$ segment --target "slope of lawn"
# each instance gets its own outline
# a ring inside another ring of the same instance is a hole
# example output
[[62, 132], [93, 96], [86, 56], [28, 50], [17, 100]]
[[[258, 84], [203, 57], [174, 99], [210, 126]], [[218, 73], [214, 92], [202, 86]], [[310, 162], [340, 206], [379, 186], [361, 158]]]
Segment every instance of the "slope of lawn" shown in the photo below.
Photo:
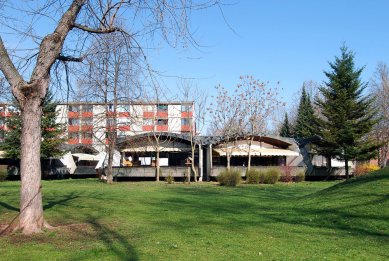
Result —
[[[43, 185], [45, 216], [48, 222], [58, 228], [33, 236], [24, 236], [18, 233], [0, 237], [0, 260], [224, 260], [389, 260], [389, 170], [385, 170], [345, 182], [307, 182], [296, 184], [256, 185], [241, 185], [235, 188], [220, 187], [213, 183], [184, 185], [147, 182], [121, 182], [110, 186], [94, 180], [78, 180], [44, 181]], [[17, 213], [19, 182], [2, 182], [0, 186], [0, 224], [8, 223]]]

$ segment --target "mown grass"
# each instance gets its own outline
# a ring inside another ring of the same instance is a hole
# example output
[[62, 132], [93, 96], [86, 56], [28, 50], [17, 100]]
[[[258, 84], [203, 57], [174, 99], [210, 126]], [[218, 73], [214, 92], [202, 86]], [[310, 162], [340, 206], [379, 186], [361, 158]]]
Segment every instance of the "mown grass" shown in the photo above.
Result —
[[[44, 181], [43, 185], [45, 216], [49, 223], [59, 227], [38, 235], [24, 236], [18, 233], [0, 238], [1, 260], [220, 260], [382, 260], [389, 259], [389, 171], [385, 170], [347, 182], [308, 182], [292, 184], [260, 185], [241, 185], [237, 187], [221, 187], [212, 183], [184, 185], [180, 184], [169, 185], [165, 183], [141, 182], [136, 183], [124, 182], [107, 185], [94, 180], [78, 180]], [[0, 223], [7, 223], [17, 214], [19, 182], [2, 182], [0, 186]]]

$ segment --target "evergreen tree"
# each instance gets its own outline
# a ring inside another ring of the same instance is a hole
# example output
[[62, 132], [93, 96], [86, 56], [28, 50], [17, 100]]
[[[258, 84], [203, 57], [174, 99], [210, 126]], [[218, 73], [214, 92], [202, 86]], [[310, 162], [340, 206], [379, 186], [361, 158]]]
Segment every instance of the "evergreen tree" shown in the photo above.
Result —
[[286, 113], [285, 112], [284, 121], [281, 127], [279, 135], [282, 137], [286, 137], [291, 138], [293, 136], [290, 123], [289, 124], [288, 114]]
[[[50, 91], [46, 96], [43, 105], [42, 112], [43, 112], [41, 125], [42, 129], [41, 159], [45, 159], [61, 156], [64, 152], [60, 148], [64, 141], [61, 137], [63, 132], [63, 128], [62, 124], [56, 122], [56, 116], [57, 114], [55, 109], [57, 104], [54, 100], [53, 94]], [[4, 150], [7, 158], [16, 159], [20, 159], [20, 150], [21, 146], [20, 142], [22, 121], [19, 113], [20, 109], [16, 100], [13, 100], [13, 106], [15, 109], [11, 114], [11, 116], [6, 118], [5, 122], [8, 129], [4, 133], [4, 141], [1, 145], [1, 149]]]
[[294, 130], [294, 136], [297, 138], [309, 138], [317, 134], [317, 132], [315, 129], [315, 118], [314, 111], [310, 97], [306, 92], [305, 87], [303, 84], [302, 92], [298, 109], [296, 123]]
[[366, 83], [361, 82], [360, 77], [364, 67], [356, 69], [354, 65], [354, 53], [348, 50], [346, 46], [342, 46], [340, 57], [335, 57], [335, 62], [329, 63], [331, 70], [324, 73], [328, 79], [324, 87], [318, 88], [322, 95], [322, 99], [316, 99], [316, 103], [320, 108], [323, 116], [317, 119], [319, 127], [319, 134], [322, 138], [318, 150], [322, 155], [335, 156], [345, 161], [346, 178], [349, 177], [348, 161], [352, 160], [364, 160], [369, 159], [375, 156], [378, 145], [367, 138], [367, 135], [372, 129], [376, 122], [374, 118], [375, 111], [372, 105], [373, 99], [362, 95], [363, 90], [367, 87]]

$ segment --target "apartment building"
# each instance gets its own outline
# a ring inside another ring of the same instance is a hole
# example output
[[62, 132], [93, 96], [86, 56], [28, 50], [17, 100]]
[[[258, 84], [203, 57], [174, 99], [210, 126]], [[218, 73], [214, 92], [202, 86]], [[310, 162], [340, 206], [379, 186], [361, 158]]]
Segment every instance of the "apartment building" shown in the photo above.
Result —
[[107, 132], [111, 130], [115, 130], [119, 138], [150, 132], [163, 132], [176, 133], [180, 134], [185, 133], [195, 132], [193, 102], [167, 102], [127, 103], [121, 103], [117, 105], [115, 114], [113, 104], [107, 106], [100, 103], [74, 103], [57, 105], [57, 121], [65, 125], [67, 130], [68, 144], [75, 145], [90, 145], [100, 151], [106, 142]]

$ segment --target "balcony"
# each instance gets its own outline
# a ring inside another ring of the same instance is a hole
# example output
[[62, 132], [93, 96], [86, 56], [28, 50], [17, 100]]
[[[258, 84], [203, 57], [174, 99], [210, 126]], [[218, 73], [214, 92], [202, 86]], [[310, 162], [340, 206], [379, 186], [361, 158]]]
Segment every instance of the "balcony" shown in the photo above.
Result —
[[151, 125], [143, 125], [142, 128], [143, 131], [153, 131], [154, 128], [153, 127], [155, 126]]
[[91, 125], [82, 125], [81, 127], [81, 131], [85, 131], [83, 132], [88, 131], [92, 131], [93, 130], [93, 126]]
[[79, 118], [80, 114], [79, 112], [75, 112], [69, 111], [68, 114], [68, 118]]
[[82, 138], [81, 141], [82, 144], [87, 145], [92, 145], [92, 142], [93, 140], [89, 138]]
[[193, 112], [187, 112], [183, 111], [185, 112], [181, 112], [181, 117], [184, 118], [189, 118], [193, 117]]
[[191, 130], [191, 129], [190, 125], [182, 125], [181, 128], [181, 132], [190, 132]]
[[119, 112], [118, 115], [118, 117], [123, 118], [129, 118], [130, 116], [130, 112]]
[[156, 131], [162, 131], [160, 132], [168, 131], [168, 125], [157, 125], [156, 127]]
[[130, 126], [120, 126], [118, 127], [119, 131], [130, 131], [131, 130]]
[[69, 125], [68, 128], [68, 132], [78, 132], [80, 130], [80, 126], [78, 125]]
[[157, 111], [157, 118], [168, 118], [168, 112], [166, 111]]
[[145, 111], [147, 112], [143, 112], [143, 118], [154, 118], [155, 114], [154, 112], [149, 112]]
[[92, 118], [93, 116], [93, 112], [87, 111], [83, 112], [82, 111], [81, 116], [84, 118]]
[[69, 144], [75, 145], [73, 144], [79, 144], [79, 139], [69, 139], [68, 141], [68, 145]]

